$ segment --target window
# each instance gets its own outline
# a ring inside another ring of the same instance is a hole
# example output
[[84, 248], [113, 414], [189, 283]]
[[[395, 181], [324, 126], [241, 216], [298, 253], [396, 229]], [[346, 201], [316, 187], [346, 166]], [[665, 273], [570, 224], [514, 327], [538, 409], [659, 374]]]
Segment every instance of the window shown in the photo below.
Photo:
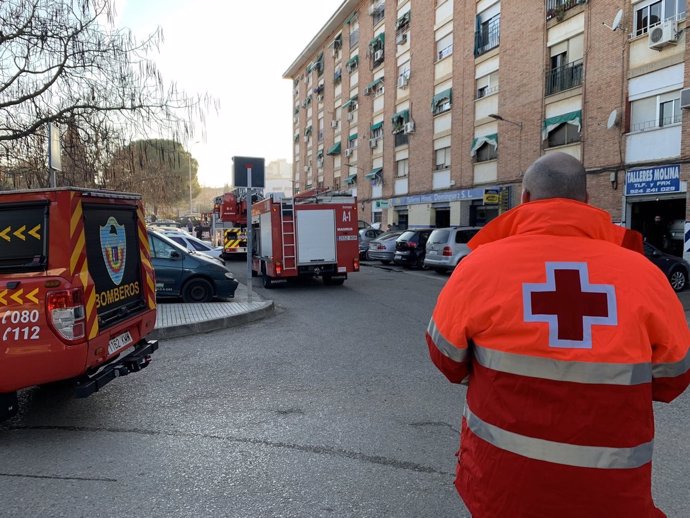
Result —
[[371, 139], [381, 140], [383, 137], [383, 121], [371, 125], [370, 132]]
[[152, 257], [156, 258], [167, 259], [173, 259], [173, 253], [177, 252], [179, 255], [179, 250], [177, 249], [171, 244], [150, 234], [149, 235], [149, 241], [151, 252]]
[[324, 136], [324, 119], [319, 117], [318, 122], [318, 141], [322, 143]]
[[452, 106], [452, 89], [447, 89], [435, 95], [432, 100], [432, 114], [437, 115], [446, 112], [450, 110]]
[[409, 139], [408, 134], [404, 132], [399, 132], [401, 133], [395, 133], [394, 136], [394, 146], [396, 147], [406, 145], [409, 143]]
[[342, 34], [338, 34], [334, 40], [332, 45], [333, 47], [333, 57], [335, 61], [339, 60], [341, 56], [342, 44]]
[[565, 145], [578, 142], [580, 141], [580, 129], [577, 125], [570, 123], [563, 123], [555, 129], [548, 133], [548, 147], [553, 147]]
[[359, 60], [359, 55], [354, 55], [356, 56], [351, 57], [346, 64], [346, 67], [349, 73], [351, 73], [358, 68]]
[[659, 0], [655, 1], [647, 1], [641, 3], [641, 7], [637, 7], [635, 14], [635, 35], [638, 36], [647, 32], [649, 28], [666, 20], [671, 19], [681, 19], [685, 17], [686, 13], [686, 0]]
[[351, 17], [349, 23], [350, 27], [349, 38], [349, 44], [351, 49], [358, 45], [359, 39], [359, 24], [357, 19]]
[[405, 88], [409, 83], [411, 73], [410, 66], [410, 62], [409, 60], [402, 64], [398, 68], [398, 82], [397, 86], [400, 88]]
[[477, 29], [475, 33], [475, 47], [474, 51], [475, 57], [481, 55], [498, 46], [500, 41], [500, 12], [493, 14], [495, 8], [491, 8], [477, 16]]
[[370, 13], [372, 16], [373, 25], [375, 26], [384, 19], [385, 15], [385, 0], [374, 0], [370, 7]]
[[498, 135], [496, 134], [490, 134], [479, 137], [475, 137], [472, 142], [471, 151], [471, 155], [474, 159], [475, 162], [482, 162], [497, 159]]
[[495, 71], [476, 80], [476, 99], [480, 99], [489, 95], [493, 94], [497, 92], [499, 87], [498, 76], [498, 71]]
[[437, 61], [451, 55], [453, 51], [453, 35], [452, 33], [445, 36], [436, 42], [436, 55]]
[[550, 59], [550, 69], [547, 73], [546, 78], [546, 95], [550, 95], [582, 85], [583, 75], [583, 55], [584, 37], [582, 33], [567, 40], [549, 47]]
[[408, 176], [409, 168], [409, 160], [407, 159], [396, 160], [396, 176], [399, 177], [404, 177]]
[[369, 54], [372, 60], [373, 67], [379, 66], [384, 60], [384, 53], [385, 37], [384, 33], [379, 33], [370, 41], [369, 46]]
[[[409, 29], [410, 23], [411, 11], [407, 11], [406, 13], [399, 17], [396, 23], [396, 35], [399, 37], [405, 34]], [[403, 38], [396, 38], [397, 43], [403, 43], [407, 40], [402, 41]]]
[[631, 102], [631, 122], [630, 131], [640, 131], [659, 128], [673, 124], [681, 123], [682, 118], [682, 111], [680, 108], [680, 90], [659, 95], [641, 99]]
[[447, 148], [442, 148], [435, 151], [435, 170], [442, 170], [450, 168], [451, 164], [451, 158], [450, 147], [445, 147]]

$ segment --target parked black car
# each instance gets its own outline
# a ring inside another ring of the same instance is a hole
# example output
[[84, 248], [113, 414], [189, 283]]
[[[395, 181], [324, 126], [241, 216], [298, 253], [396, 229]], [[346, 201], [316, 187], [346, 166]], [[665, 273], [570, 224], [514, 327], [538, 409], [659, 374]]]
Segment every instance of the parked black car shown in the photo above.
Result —
[[673, 289], [677, 292], [682, 291], [688, 285], [688, 274], [690, 270], [690, 264], [680, 257], [665, 253], [648, 243], [644, 243], [644, 247], [645, 255], [656, 265], [662, 270], [667, 277]]
[[396, 241], [395, 254], [393, 260], [395, 264], [407, 266], [415, 266], [421, 268], [423, 267], [426, 250], [426, 244], [433, 229], [430, 228], [426, 229], [406, 230]]

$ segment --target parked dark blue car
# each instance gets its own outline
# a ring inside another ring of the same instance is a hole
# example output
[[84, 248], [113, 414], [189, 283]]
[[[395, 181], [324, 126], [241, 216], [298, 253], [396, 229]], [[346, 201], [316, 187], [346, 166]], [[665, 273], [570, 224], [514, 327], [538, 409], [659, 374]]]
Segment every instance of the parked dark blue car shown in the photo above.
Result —
[[225, 299], [233, 297], [238, 284], [233, 275], [219, 260], [188, 250], [160, 233], [150, 230], [148, 234], [152, 263], [156, 277], [156, 297], [182, 297], [183, 301], [193, 303], [208, 302], [216, 298]]
[[644, 247], [645, 255], [656, 265], [660, 268], [667, 277], [673, 289], [677, 292], [682, 291], [688, 285], [688, 274], [690, 270], [690, 264], [683, 259], [677, 256], [665, 253], [652, 245], [645, 242]]

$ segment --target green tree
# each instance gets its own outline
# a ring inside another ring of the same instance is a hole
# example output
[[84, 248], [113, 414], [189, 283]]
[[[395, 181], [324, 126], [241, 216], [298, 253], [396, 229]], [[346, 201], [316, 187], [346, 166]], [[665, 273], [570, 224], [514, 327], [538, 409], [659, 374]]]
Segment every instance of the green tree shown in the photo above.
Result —
[[141, 193], [147, 206], [151, 208], [154, 215], [161, 208], [168, 208], [187, 200], [189, 195], [189, 179], [191, 166], [192, 194], [195, 198], [201, 191], [197, 177], [198, 163], [180, 143], [172, 140], [157, 139], [133, 141], [114, 153], [112, 160], [101, 180], [103, 186], [117, 190]]

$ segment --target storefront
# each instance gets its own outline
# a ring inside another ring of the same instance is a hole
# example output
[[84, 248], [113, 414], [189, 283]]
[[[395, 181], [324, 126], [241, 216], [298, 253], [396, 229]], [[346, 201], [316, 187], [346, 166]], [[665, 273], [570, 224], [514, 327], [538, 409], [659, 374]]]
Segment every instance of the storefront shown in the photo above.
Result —
[[680, 180], [680, 164], [671, 164], [660, 166], [626, 170], [625, 193], [625, 217], [629, 227], [642, 233], [646, 240], [664, 251], [681, 257], [686, 247], [685, 239], [687, 182]]
[[478, 188], [439, 192], [419, 195], [411, 195], [394, 198], [385, 202], [390, 209], [389, 220], [395, 223], [400, 228], [411, 228], [484, 225], [510, 207], [510, 198], [511, 190], [509, 186], [488, 186]]

